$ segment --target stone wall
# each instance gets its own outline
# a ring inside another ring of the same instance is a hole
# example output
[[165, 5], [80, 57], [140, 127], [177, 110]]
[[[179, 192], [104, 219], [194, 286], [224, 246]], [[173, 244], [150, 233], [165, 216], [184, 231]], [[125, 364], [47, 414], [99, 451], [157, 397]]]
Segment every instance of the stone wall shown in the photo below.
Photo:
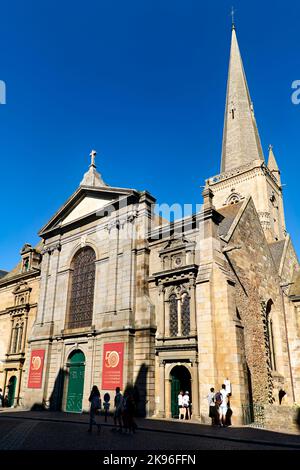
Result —
[[241, 247], [230, 251], [227, 255], [237, 278], [236, 289], [236, 304], [244, 329], [246, 360], [251, 376], [253, 402], [263, 404], [271, 403], [273, 398], [279, 392], [273, 386], [271, 366], [268, 351], [268, 346], [266, 342], [265, 306], [268, 301], [272, 300], [272, 318], [273, 324], [277, 375], [282, 377], [285, 389], [289, 397], [292, 397], [289, 359], [286, 332], [284, 313], [280, 288], [280, 280], [254, 206], [252, 199], [246, 205], [238, 223], [229, 240], [230, 246]]
[[264, 408], [264, 427], [275, 431], [287, 433], [300, 433], [300, 407], [293, 406], [277, 405], [266, 405]]

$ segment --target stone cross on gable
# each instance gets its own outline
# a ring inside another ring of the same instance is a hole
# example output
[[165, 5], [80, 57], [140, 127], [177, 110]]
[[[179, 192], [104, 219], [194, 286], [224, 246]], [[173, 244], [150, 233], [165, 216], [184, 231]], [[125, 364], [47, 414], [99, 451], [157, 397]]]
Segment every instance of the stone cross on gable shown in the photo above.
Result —
[[90, 154], [91, 160], [91, 166], [95, 166], [95, 159], [97, 152], [94, 150], [92, 150]]

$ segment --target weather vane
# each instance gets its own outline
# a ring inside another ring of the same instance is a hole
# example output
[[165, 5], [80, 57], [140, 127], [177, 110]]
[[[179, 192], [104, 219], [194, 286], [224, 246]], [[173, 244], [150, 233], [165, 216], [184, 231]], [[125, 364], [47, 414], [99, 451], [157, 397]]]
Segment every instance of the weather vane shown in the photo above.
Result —
[[233, 6], [232, 5], [231, 11], [232, 23], [232, 27], [236, 26], [235, 25], [234, 16], [236, 11], [235, 10]]

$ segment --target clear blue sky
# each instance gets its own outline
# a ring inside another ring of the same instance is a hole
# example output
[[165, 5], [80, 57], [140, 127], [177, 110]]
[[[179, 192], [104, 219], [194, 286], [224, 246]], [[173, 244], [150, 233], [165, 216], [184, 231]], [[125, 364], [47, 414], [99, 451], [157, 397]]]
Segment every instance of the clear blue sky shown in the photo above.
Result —
[[[0, 105], [1, 206], [0, 269], [10, 269], [19, 261], [19, 250], [25, 242], [34, 244], [38, 241], [37, 232], [76, 189], [89, 163], [89, 152], [94, 147], [100, 152], [97, 163], [105, 181], [113, 186], [147, 189], [162, 203], [201, 203], [201, 186], [205, 178], [219, 173], [224, 109], [230, 39], [230, 17], [231, 1], [201, 2], [197, 0], [67, 0], [12, 0], [1, 4], [0, 53], [0, 78], [7, 84], [7, 105]], [[291, 82], [300, 78], [299, 24], [300, 4], [294, 1], [255, 1], [249, 2], [235, 1], [237, 32], [264, 150], [272, 143], [281, 169], [284, 188], [287, 225], [299, 253], [298, 222], [300, 218], [299, 189], [299, 139], [300, 107], [291, 103]]]

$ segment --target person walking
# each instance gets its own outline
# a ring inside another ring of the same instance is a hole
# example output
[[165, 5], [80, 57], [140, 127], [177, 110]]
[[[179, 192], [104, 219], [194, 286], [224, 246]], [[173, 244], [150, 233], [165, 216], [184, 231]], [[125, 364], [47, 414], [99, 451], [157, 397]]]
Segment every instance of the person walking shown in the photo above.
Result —
[[178, 413], [179, 419], [184, 419], [185, 408], [183, 406], [183, 398], [184, 392], [181, 390], [178, 395]]
[[101, 408], [101, 402], [100, 393], [98, 388], [95, 384], [92, 389], [91, 393], [89, 397], [90, 407], [90, 416], [89, 427], [88, 432], [92, 432], [92, 428], [93, 424], [97, 426], [98, 433], [100, 433], [101, 427], [100, 423], [96, 421], [96, 416], [98, 416], [100, 412]]
[[[119, 430], [117, 431], [122, 432], [122, 417], [124, 401], [123, 400], [123, 396], [120, 390], [120, 387], [116, 387], [116, 394], [114, 400], [115, 411], [114, 414], [114, 431]], [[119, 429], [117, 429], [117, 425], [119, 425]]]
[[190, 418], [190, 400], [189, 393], [190, 392], [186, 391], [183, 397], [183, 401], [184, 415], [185, 419], [189, 420]]
[[110, 406], [110, 396], [108, 392], [106, 393], [105, 393], [103, 398], [104, 402], [103, 404], [104, 412], [105, 422], [107, 422], [107, 418]]
[[214, 425], [216, 424], [216, 415], [215, 396], [215, 390], [212, 386], [210, 389], [209, 395], [208, 393], [207, 398], [209, 406], [209, 416], [211, 419], [211, 424]]

